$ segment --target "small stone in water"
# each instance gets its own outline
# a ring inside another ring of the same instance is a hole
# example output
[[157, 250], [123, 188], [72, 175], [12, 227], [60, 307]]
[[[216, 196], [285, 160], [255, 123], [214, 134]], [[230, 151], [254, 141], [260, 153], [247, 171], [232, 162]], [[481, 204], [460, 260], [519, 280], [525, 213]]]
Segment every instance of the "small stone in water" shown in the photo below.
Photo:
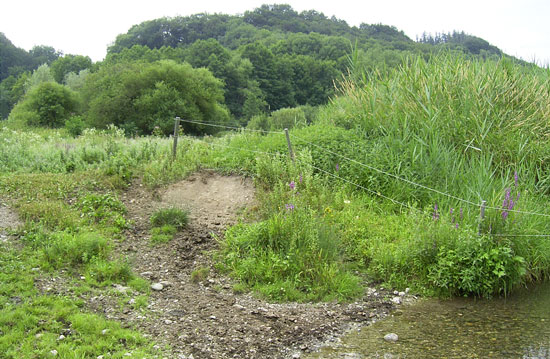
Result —
[[398, 335], [394, 333], [389, 333], [384, 336], [384, 340], [391, 342], [395, 342], [398, 341]]

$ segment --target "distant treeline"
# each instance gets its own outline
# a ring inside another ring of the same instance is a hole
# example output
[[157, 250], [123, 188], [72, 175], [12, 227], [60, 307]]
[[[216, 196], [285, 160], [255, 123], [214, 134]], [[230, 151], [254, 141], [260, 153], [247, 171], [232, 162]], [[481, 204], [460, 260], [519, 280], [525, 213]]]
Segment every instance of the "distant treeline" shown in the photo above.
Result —
[[[184, 17], [162, 18], [135, 25], [125, 34], [118, 35], [104, 61], [93, 64], [89, 57], [77, 55], [62, 55], [51, 47], [41, 46], [27, 52], [14, 46], [4, 35], [0, 33], [0, 116], [5, 119], [11, 112], [15, 121], [51, 125], [48, 119], [38, 120], [32, 109], [50, 105], [36, 103], [26, 106], [25, 115], [21, 117], [21, 108], [13, 113], [14, 106], [32, 94], [32, 88], [49, 81], [65, 86], [73, 99], [70, 111], [56, 111], [48, 116], [79, 116], [85, 125], [98, 126], [114, 123], [130, 132], [141, 134], [150, 133], [155, 127], [168, 128], [164, 121], [176, 114], [195, 119], [229, 122], [245, 125], [253, 118], [281, 109], [303, 105], [316, 106], [326, 103], [335, 91], [334, 82], [349, 72], [350, 54], [354, 54], [353, 64], [366, 70], [384, 72], [399, 65], [406, 56], [413, 54], [427, 57], [442, 50], [486, 58], [497, 58], [503, 55], [499, 49], [482, 39], [462, 33], [424, 35], [415, 42], [394, 27], [380, 24], [351, 27], [344, 21], [313, 10], [298, 13], [288, 5], [264, 5], [242, 15], [200, 14]], [[170, 71], [192, 73], [198, 83], [176, 84]], [[207, 68], [207, 72], [195, 73], [197, 68]], [[54, 121], [56, 126], [65, 122], [65, 118]], [[138, 108], [143, 119], [135, 120]], [[184, 86], [194, 86], [192, 91]], [[143, 78], [145, 72], [151, 78]]]

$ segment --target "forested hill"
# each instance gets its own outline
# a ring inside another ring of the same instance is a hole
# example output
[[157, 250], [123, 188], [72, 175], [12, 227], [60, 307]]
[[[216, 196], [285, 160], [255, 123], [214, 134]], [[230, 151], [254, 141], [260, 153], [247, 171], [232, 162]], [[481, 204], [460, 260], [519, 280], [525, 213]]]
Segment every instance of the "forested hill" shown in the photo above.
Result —
[[464, 33], [438, 34], [434, 37], [425, 35], [416, 42], [394, 27], [380, 24], [371, 25], [362, 24], [358, 27], [350, 26], [344, 21], [313, 10], [298, 13], [288, 5], [264, 5], [241, 15], [211, 14], [200, 14], [184, 17], [162, 18], [144, 22], [134, 26], [125, 34], [119, 35], [108, 51], [106, 62], [111, 63], [136, 60], [183, 59], [196, 67], [206, 67], [217, 77], [223, 80], [226, 86], [225, 97], [228, 108], [235, 117], [247, 120], [257, 113], [302, 105], [317, 105], [325, 103], [334, 91], [334, 80], [347, 71], [349, 66], [349, 55], [353, 47], [356, 52], [355, 64], [368, 69], [384, 69], [396, 67], [406, 55], [415, 54], [428, 55], [443, 49], [480, 57], [501, 57], [501, 51], [484, 40]]
[[[245, 125], [252, 119], [282, 109], [302, 106], [313, 107], [324, 104], [334, 95], [334, 83], [350, 70], [351, 58], [355, 68], [384, 72], [401, 64], [404, 57], [411, 55], [428, 56], [443, 49], [463, 55], [486, 58], [497, 58], [503, 55], [499, 49], [482, 39], [459, 32], [423, 36], [415, 41], [394, 27], [381, 24], [350, 26], [344, 21], [313, 10], [297, 12], [288, 5], [265, 5], [240, 15], [214, 14], [198, 14], [184, 17], [162, 18], [148, 21], [132, 26], [127, 33], [118, 35], [108, 50], [105, 60], [93, 65], [88, 57], [77, 55], [63, 55], [48, 46], [35, 47], [28, 52], [14, 46], [4, 35], [0, 33], [0, 117], [6, 118], [14, 107], [35, 84], [53, 80], [77, 92], [82, 103], [83, 117], [94, 126], [104, 125], [110, 121], [124, 124], [130, 112], [135, 110], [136, 94], [129, 94], [126, 102], [130, 109], [119, 114], [109, 113], [104, 108], [118, 109], [122, 106], [107, 106], [104, 102], [110, 97], [105, 94], [124, 82], [119, 69], [137, 71], [138, 64], [151, 63], [167, 60], [180, 64], [187, 63], [196, 69], [205, 67], [218, 80], [221, 87], [220, 104], [228, 112], [230, 120]], [[167, 105], [164, 99], [163, 116], [168, 116], [183, 105]], [[158, 98], [182, 98], [171, 94], [171, 86]], [[162, 92], [158, 85], [149, 91]], [[147, 133], [149, 128], [138, 130]]]
[[[236, 49], [243, 45], [259, 41], [271, 44], [286, 40], [294, 34], [325, 35], [320, 38], [330, 37], [333, 43], [343, 39], [358, 43], [361, 47], [377, 45], [398, 50], [430, 51], [433, 46], [446, 47], [477, 55], [490, 56], [503, 54], [498, 48], [477, 37], [457, 32], [450, 34], [438, 34], [434, 37], [424, 34], [416, 43], [393, 26], [378, 24], [371, 25], [363, 23], [358, 27], [350, 26], [343, 20], [334, 17], [329, 18], [322, 13], [312, 10], [299, 13], [287, 5], [264, 5], [254, 10], [246, 12], [242, 15], [210, 14], [200, 14], [184, 17], [162, 18], [144, 22], [134, 26], [125, 34], [118, 35], [114, 44], [108, 49], [111, 54], [136, 45], [143, 45], [153, 49], [158, 49], [164, 46], [173, 47], [187, 46], [198, 40], [215, 39], [227, 48]], [[309, 51], [316, 51], [311, 47]], [[427, 47], [422, 44], [432, 45]]]

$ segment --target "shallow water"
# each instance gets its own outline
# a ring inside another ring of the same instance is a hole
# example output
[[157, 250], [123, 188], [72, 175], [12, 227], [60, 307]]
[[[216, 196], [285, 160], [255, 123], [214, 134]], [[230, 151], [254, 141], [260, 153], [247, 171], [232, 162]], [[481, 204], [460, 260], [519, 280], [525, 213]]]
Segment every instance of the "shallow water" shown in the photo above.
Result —
[[[349, 359], [370, 358], [509, 358], [536, 359], [550, 359], [550, 283], [517, 292], [507, 298], [503, 298], [488, 300], [461, 298], [449, 300], [424, 300], [404, 308], [392, 316], [344, 337], [341, 343], [323, 349], [307, 358], [345, 358]], [[382, 338], [389, 333], [396, 333], [399, 337], [398, 342], [387, 342]]]

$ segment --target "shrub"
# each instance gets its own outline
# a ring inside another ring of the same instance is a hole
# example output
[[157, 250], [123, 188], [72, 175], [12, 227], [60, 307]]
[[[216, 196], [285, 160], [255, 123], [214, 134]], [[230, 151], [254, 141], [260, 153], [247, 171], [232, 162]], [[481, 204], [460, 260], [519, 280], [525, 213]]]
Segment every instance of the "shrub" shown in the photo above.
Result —
[[38, 126], [56, 128], [62, 127], [71, 114], [77, 110], [78, 106], [78, 101], [74, 93], [70, 90], [62, 85], [51, 82], [45, 82], [31, 89], [25, 96], [21, 102], [17, 104], [10, 115], [10, 120], [16, 123], [21, 123], [30, 126]]

